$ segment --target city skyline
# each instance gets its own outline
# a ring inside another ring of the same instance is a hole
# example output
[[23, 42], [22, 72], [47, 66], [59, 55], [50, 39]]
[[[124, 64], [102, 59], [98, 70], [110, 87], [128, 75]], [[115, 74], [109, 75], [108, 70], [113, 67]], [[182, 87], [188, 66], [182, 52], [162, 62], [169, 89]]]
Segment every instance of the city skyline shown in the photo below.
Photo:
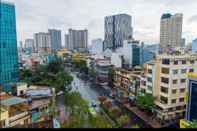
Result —
[[[197, 2], [196, 0], [191, 0], [187, 1], [181, 0], [173, 0], [175, 1], [167, 0], [148, 0], [150, 1], [142, 0], [110, 0], [106, 1], [102, 0], [96, 0], [92, 1], [88, 0], [58, 0], [58, 4], [55, 0], [46, 1], [46, 0], [39, 1], [41, 0], [28, 1], [22, 0], [5, 0], [9, 2], [14, 2], [16, 7], [17, 21], [17, 31], [18, 41], [33, 37], [34, 32], [46, 32], [48, 28], [61, 29], [62, 31], [62, 38], [69, 28], [78, 29], [82, 29], [87, 28], [89, 32], [89, 46], [92, 39], [100, 38], [104, 39], [104, 17], [110, 15], [125, 13], [132, 16], [132, 26], [134, 30], [134, 38], [145, 42], [146, 43], [159, 43], [160, 19], [162, 14], [169, 12], [173, 14], [178, 13], [183, 13], [183, 37], [186, 38], [187, 43], [190, 42], [197, 37], [197, 23], [194, 21], [197, 21], [197, 10], [195, 6]], [[64, 42], [64, 39], [61, 41]]]

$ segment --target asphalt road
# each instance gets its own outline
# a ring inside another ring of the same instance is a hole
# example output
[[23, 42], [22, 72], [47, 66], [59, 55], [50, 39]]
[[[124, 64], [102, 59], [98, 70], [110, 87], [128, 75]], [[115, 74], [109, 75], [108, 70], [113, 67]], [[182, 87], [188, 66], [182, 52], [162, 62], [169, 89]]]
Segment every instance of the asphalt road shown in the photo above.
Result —
[[[96, 87], [96, 86], [91, 84], [90, 82], [86, 82], [77, 77], [77, 72], [71, 72], [71, 74], [73, 77], [72, 87], [72, 91], [76, 91], [80, 92], [80, 93], [84, 99], [88, 101], [91, 104], [93, 102], [99, 103], [97, 98], [99, 97], [97, 96], [103, 95], [107, 93], [102, 87]], [[69, 114], [65, 112], [65, 108], [64, 101], [65, 101], [64, 96], [58, 96], [57, 101], [58, 107], [60, 111], [60, 115], [59, 118], [61, 122], [63, 122], [68, 118]], [[96, 110], [99, 111], [99, 107], [97, 107]]]

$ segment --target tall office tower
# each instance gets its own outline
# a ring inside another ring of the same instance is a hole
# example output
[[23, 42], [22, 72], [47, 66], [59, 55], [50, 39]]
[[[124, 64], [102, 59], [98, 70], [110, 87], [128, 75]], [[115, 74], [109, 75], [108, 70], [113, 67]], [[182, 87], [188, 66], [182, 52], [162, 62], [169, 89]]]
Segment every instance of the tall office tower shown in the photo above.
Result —
[[62, 43], [61, 34], [61, 30], [49, 29], [48, 31], [50, 36], [51, 42], [51, 49], [54, 51], [60, 50], [62, 46], [61, 43]]
[[140, 66], [142, 57], [141, 54], [141, 49], [140, 42], [135, 40], [129, 39], [131, 40], [125, 40], [123, 46], [123, 51], [124, 63], [123, 63], [125, 68], [131, 68], [136, 66]]
[[69, 42], [69, 34], [65, 34], [65, 48], [66, 48], [70, 50], [71, 50], [71, 48]]
[[35, 48], [35, 52], [38, 52], [38, 33], [35, 33], [34, 36], [34, 42]]
[[3, 86], [3, 89], [8, 92], [12, 91], [12, 85], [16, 83], [18, 81], [19, 75], [18, 55], [17, 46], [16, 26], [15, 5], [14, 4], [5, 2], [0, 2], [0, 86]]
[[188, 98], [189, 98], [187, 102], [186, 118], [187, 121], [193, 121], [197, 120], [197, 111], [196, 113], [197, 104], [196, 99], [197, 101], [197, 74], [195, 73], [190, 73], [189, 75], [188, 73], [189, 81], [188, 88], [189, 86], [188, 91], [189, 89], [188, 94]]
[[77, 30], [69, 29], [69, 41], [70, 49], [80, 49], [82, 48], [86, 49], [88, 44], [88, 30], [84, 29], [86, 30]]
[[31, 49], [31, 51], [34, 51], [35, 49], [34, 43], [34, 39], [26, 39], [25, 42], [24, 48], [28, 49], [26, 48]]
[[42, 51], [46, 52], [51, 51], [51, 42], [49, 33], [45, 33], [42, 32], [38, 33], [36, 35], [36, 40], [34, 40], [38, 43], [36, 43], [38, 47], [38, 50], [39, 52]]
[[177, 14], [173, 15], [169, 14], [163, 14], [161, 18], [160, 33], [160, 46], [161, 48], [165, 48], [172, 47], [172, 48], [177, 47], [181, 47], [182, 37], [182, 31], [183, 15], [181, 14]]
[[196, 39], [192, 41], [192, 53], [197, 53], [197, 37]]
[[22, 50], [23, 46], [23, 42], [21, 41], [19, 41], [19, 48], [21, 48]]
[[197, 104], [196, 99], [197, 101], [197, 74], [195, 73], [192, 73], [188, 74], [189, 80], [188, 85], [189, 89], [188, 87], [189, 90], [188, 93], [188, 98], [189, 98], [187, 102], [186, 118], [187, 121], [193, 121], [197, 120], [197, 111], [196, 113]]
[[183, 38], [181, 40], [181, 47], [185, 47], [186, 45], [186, 40], [187, 39]]
[[105, 30], [104, 50], [106, 50], [108, 48], [114, 50], [118, 48], [123, 46], [123, 41], [128, 39], [130, 36], [132, 39], [133, 35], [133, 30], [131, 25], [132, 23], [132, 17], [130, 15], [124, 14], [119, 14], [117, 15], [109, 16], [105, 17]]

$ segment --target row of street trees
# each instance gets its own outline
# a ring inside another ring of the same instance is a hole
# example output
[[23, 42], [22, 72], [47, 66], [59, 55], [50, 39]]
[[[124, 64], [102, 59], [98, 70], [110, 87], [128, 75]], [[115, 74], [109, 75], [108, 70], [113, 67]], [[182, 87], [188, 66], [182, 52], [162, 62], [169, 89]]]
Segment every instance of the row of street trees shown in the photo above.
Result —
[[70, 116], [68, 121], [63, 124], [62, 125], [63, 128], [111, 128], [111, 126], [106, 119], [104, 119], [102, 115], [98, 113], [94, 117], [93, 115], [89, 113], [89, 103], [85, 100], [82, 97], [79, 92], [70, 92], [66, 94], [65, 95], [65, 101], [66, 111], [70, 113]]
[[67, 91], [71, 89], [69, 85], [72, 83], [73, 79], [73, 78], [64, 68], [64, 64], [62, 60], [57, 58], [57, 59], [53, 61], [46, 65], [41, 65], [37, 67], [36, 68], [35, 70], [31, 70], [27, 69], [22, 71], [21, 74], [21, 81], [28, 83], [28, 85], [35, 85], [46, 86], [53, 87], [55, 88], [57, 92], [63, 90], [63, 91]]

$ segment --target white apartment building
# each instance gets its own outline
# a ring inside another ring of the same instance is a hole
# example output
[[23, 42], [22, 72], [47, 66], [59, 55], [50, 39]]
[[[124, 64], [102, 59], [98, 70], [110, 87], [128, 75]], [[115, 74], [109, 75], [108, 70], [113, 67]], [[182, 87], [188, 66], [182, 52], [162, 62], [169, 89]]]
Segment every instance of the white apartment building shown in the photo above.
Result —
[[148, 62], [145, 67], [146, 71], [144, 77], [142, 77], [141, 82], [141, 91], [144, 92], [151, 94], [157, 99], [155, 101], [156, 107], [155, 109], [156, 117], [161, 123], [162, 124], [168, 124], [174, 122], [180, 118], [183, 118], [185, 113], [186, 105], [185, 98], [187, 90], [187, 73], [192, 72], [197, 72], [197, 54], [193, 55], [187, 54], [178, 55], [172, 54], [171, 55], [167, 54], [162, 54], [157, 56], [155, 60], [153, 61]]
[[103, 40], [101, 39], [94, 39], [93, 41], [92, 39], [92, 44], [90, 48], [91, 49], [89, 49], [91, 54], [98, 54], [99, 55], [103, 53]]
[[181, 47], [182, 39], [182, 31], [183, 15], [179, 13], [178, 13], [174, 15], [172, 15], [168, 13], [167, 14], [163, 14], [161, 18], [160, 29], [160, 47], [164, 48], [169, 47]]
[[37, 49], [39, 52], [42, 51], [46, 51], [51, 49], [51, 39], [49, 33], [39, 32], [41, 33], [36, 33], [34, 36], [35, 41]]

